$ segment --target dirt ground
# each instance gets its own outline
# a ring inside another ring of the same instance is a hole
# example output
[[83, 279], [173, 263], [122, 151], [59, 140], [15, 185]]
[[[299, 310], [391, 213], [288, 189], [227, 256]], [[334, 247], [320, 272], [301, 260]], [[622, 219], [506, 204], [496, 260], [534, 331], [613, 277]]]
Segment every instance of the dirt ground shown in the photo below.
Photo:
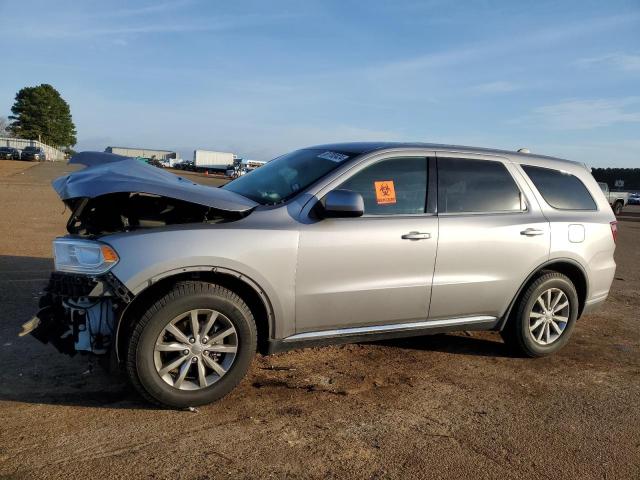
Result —
[[640, 208], [629, 207], [621, 223], [616, 257], [618, 268], [611, 296], [602, 310], [580, 321], [567, 348], [551, 358], [533, 360], [511, 357], [496, 333], [481, 333], [433, 336], [397, 341], [303, 350], [255, 359], [249, 374], [237, 389], [219, 403], [188, 412], [157, 410], [144, 403], [123, 383], [91, 365], [87, 356], [66, 357], [31, 337], [17, 338], [18, 327], [36, 311], [37, 299], [51, 269], [51, 239], [63, 232], [68, 214], [48, 183], [71, 168], [62, 164], [32, 164], [4, 161], [0, 162], [0, 468], [0, 478], [298, 478], [465, 478], [640, 479], [640, 240]]

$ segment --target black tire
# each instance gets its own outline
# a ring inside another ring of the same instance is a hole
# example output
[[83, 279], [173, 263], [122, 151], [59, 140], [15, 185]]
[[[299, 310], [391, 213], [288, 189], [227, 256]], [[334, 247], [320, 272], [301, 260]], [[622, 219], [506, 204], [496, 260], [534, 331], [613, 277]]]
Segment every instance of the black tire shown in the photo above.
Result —
[[619, 201], [616, 201], [613, 207], [613, 211], [616, 216], [620, 215], [622, 212], [623, 206], [623, 202]]
[[[220, 399], [230, 392], [244, 377], [256, 352], [257, 344], [257, 335], [255, 322], [251, 310], [241, 298], [231, 291], [218, 285], [200, 281], [183, 281], [175, 284], [171, 289], [148, 308], [133, 327], [127, 350], [126, 372], [129, 379], [137, 391], [147, 400], [158, 405], [176, 408], [185, 408], [210, 403]], [[236, 328], [238, 344], [236, 356], [227, 372], [216, 383], [198, 390], [181, 390], [170, 385], [161, 378], [154, 364], [154, 350], [156, 339], [168, 323], [177, 316], [192, 309], [210, 309], [222, 313]]]
[[[506, 344], [518, 354], [529, 357], [543, 357], [554, 353], [562, 348], [569, 339], [578, 316], [579, 302], [575, 286], [567, 276], [556, 272], [543, 273], [527, 287], [517, 303], [507, 324], [501, 334]], [[529, 328], [530, 314], [534, 304], [542, 293], [551, 288], [560, 289], [567, 297], [569, 304], [569, 311], [568, 320], [564, 329], [558, 339], [547, 345], [542, 345], [536, 342]]]

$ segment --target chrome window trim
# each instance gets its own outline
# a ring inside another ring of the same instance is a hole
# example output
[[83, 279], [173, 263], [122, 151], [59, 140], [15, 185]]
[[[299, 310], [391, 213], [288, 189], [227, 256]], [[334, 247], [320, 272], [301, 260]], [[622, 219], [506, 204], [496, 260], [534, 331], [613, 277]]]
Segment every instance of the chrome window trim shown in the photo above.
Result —
[[497, 211], [475, 212], [453, 212], [441, 213], [437, 215], [441, 217], [469, 216], [496, 215], [521, 215], [530, 213], [529, 209], [524, 210], [514, 211]]
[[433, 217], [437, 217], [437, 213], [424, 213], [408, 214], [389, 214], [379, 215], [365, 214], [359, 217], [343, 218], [329, 218], [333, 221], [338, 220], [344, 220], [351, 221], [365, 219], [373, 219], [396, 218], [412, 218]]

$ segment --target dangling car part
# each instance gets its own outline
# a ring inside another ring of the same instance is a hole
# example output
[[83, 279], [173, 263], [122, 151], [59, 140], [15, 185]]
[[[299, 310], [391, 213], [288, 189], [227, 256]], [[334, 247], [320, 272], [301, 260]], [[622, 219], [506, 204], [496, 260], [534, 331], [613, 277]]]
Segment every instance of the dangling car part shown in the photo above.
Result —
[[51, 343], [58, 351], [72, 356], [79, 352], [101, 355], [108, 353], [114, 345], [117, 318], [122, 309], [128, 304], [131, 298], [125, 286], [109, 274], [93, 277], [88, 277], [82, 274], [54, 272], [45, 290], [45, 294], [40, 300], [40, 310], [32, 320], [26, 324], [21, 335], [29, 333], [44, 343]]

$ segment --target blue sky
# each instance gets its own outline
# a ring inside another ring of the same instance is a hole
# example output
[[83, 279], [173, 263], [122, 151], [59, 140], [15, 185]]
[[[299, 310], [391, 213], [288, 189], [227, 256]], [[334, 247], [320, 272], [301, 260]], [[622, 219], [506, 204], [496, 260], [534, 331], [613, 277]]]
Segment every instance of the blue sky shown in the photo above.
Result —
[[533, 151], [587, 162], [593, 166], [640, 167], [640, 1], [401, 1], [144, 1], [140, 2], [0, 0], [0, 35], [2, 42], [3, 73], [0, 77], [0, 115], [8, 116], [15, 93], [23, 86], [50, 82], [70, 104], [78, 132], [78, 150], [103, 149], [110, 144], [176, 149], [189, 158], [194, 148], [230, 150], [249, 158], [267, 159], [291, 149], [317, 143], [356, 140], [410, 140], [516, 149], [525, 145]]

